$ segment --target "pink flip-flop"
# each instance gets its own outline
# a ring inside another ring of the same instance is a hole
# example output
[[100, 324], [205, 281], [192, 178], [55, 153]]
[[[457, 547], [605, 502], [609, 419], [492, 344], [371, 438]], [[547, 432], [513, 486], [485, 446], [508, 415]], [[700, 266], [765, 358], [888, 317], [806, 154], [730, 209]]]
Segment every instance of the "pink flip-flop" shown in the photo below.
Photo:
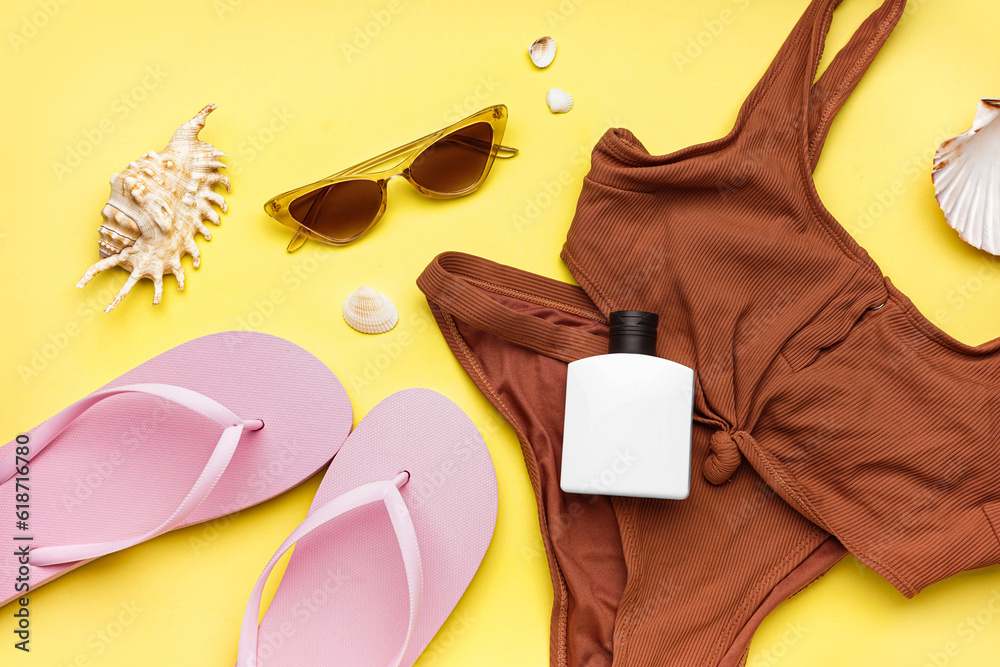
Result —
[[[354, 667], [412, 665], [452, 611], [475, 574], [490, 543], [496, 523], [498, 495], [495, 470], [488, 450], [472, 422], [454, 403], [434, 391], [410, 388], [384, 399], [360, 422], [329, 467], [307, 516], [272, 557], [253, 590], [244, 615], [239, 643], [237, 667], [326, 667], [345, 664]], [[274, 598], [258, 628], [263, 588], [277, 560], [297, 543]]]
[[[0, 581], [27, 581], [33, 589], [97, 557], [137, 544], [168, 531], [232, 513], [274, 497], [308, 478], [331, 459], [350, 432], [354, 417], [348, 397], [338, 378], [314, 355], [279, 337], [251, 332], [227, 332], [200, 337], [160, 354], [72, 405], [0, 449], [0, 515], [12, 519], [1, 523]], [[0, 596], [0, 605], [25, 594], [10, 584]]]

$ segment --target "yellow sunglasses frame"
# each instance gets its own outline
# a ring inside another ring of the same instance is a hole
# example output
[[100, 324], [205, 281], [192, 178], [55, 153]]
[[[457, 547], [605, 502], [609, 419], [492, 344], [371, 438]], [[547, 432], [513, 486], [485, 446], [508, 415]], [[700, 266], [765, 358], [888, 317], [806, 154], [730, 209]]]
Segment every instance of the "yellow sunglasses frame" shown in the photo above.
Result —
[[[388, 181], [396, 177], [403, 177], [425, 196], [437, 199], [448, 199], [464, 196], [478, 189], [489, 174], [495, 158], [506, 159], [516, 156], [519, 150], [501, 144], [508, 116], [507, 106], [501, 104], [485, 108], [443, 129], [336, 173], [323, 179], [273, 197], [264, 206], [265, 212], [280, 223], [294, 230], [295, 234], [287, 247], [288, 253], [297, 250], [309, 239], [336, 246], [343, 246], [355, 242], [369, 232], [383, 216], [386, 208]], [[429, 190], [423, 187], [412, 178], [410, 168], [417, 157], [427, 148], [446, 135], [480, 122], [487, 122], [492, 128], [492, 143], [486, 165], [478, 180], [466, 189], [453, 193], [443, 193]], [[382, 198], [378, 212], [367, 226], [352, 237], [345, 239], [334, 239], [309, 228], [292, 217], [289, 207], [295, 200], [311, 192], [333, 184], [354, 180], [368, 180], [374, 182], [380, 187]], [[403, 156], [401, 161], [383, 170], [368, 171], [386, 162]]]

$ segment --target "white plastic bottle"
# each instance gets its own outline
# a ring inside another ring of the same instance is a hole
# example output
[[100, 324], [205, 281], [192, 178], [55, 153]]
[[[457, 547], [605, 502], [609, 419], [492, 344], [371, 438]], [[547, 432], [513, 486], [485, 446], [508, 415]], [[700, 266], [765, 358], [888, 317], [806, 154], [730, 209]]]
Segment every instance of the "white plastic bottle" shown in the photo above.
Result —
[[684, 500], [689, 495], [694, 372], [689, 367], [655, 356], [658, 315], [639, 311], [618, 311], [610, 314], [609, 354], [581, 359], [569, 364], [568, 369], [561, 478], [561, 490], [570, 493], [592, 494]]

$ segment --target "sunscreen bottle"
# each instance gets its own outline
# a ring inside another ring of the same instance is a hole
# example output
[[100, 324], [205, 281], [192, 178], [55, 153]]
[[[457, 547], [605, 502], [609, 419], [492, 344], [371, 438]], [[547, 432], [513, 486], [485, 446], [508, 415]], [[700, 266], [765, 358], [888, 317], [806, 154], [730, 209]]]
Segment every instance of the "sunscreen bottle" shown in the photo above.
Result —
[[684, 500], [689, 494], [694, 372], [689, 367], [655, 356], [658, 315], [641, 311], [617, 311], [610, 314], [609, 354], [581, 359], [570, 363], [568, 368], [561, 476], [561, 489], [569, 493], [592, 494]]

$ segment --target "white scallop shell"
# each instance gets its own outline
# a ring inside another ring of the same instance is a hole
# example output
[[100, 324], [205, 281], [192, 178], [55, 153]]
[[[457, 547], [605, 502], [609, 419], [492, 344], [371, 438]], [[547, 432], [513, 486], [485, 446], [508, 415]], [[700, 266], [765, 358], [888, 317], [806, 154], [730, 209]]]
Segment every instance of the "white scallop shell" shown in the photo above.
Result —
[[551, 88], [546, 95], [546, 102], [548, 106], [553, 113], [565, 113], [571, 110], [574, 104], [573, 99], [568, 93], [558, 88]]
[[1000, 99], [985, 98], [980, 101], [972, 129], [962, 134], [947, 140], [940, 146], [935, 156], [932, 176], [938, 201], [950, 226], [957, 230], [963, 240], [994, 255], [1000, 255], [1000, 120]]
[[540, 68], [546, 68], [553, 60], [556, 53], [556, 41], [550, 36], [544, 36], [535, 41], [528, 49], [530, 58], [535, 65]]
[[176, 130], [165, 148], [158, 153], [150, 151], [110, 178], [111, 196], [102, 211], [103, 223], [100, 228], [99, 252], [102, 259], [91, 266], [76, 285], [81, 288], [102, 271], [118, 265], [130, 271], [130, 277], [104, 312], [110, 312], [129, 292], [139, 279], [148, 278], [154, 282], [154, 305], [161, 301], [164, 273], [175, 274], [179, 290], [184, 288], [184, 273], [180, 259], [187, 254], [192, 255], [195, 269], [200, 265], [200, 251], [193, 238], [199, 233], [211, 241], [211, 234], [202, 221], [222, 224], [216, 206], [224, 213], [227, 209], [225, 199], [213, 189], [218, 183], [230, 190], [230, 180], [218, 171], [226, 165], [219, 161], [225, 154], [197, 137], [207, 117], [217, 106], [211, 103]]
[[359, 332], [369, 334], [377, 334], [386, 332], [392, 329], [398, 322], [398, 313], [396, 307], [389, 299], [367, 286], [362, 286], [346, 298], [343, 305], [343, 317], [347, 324]]

